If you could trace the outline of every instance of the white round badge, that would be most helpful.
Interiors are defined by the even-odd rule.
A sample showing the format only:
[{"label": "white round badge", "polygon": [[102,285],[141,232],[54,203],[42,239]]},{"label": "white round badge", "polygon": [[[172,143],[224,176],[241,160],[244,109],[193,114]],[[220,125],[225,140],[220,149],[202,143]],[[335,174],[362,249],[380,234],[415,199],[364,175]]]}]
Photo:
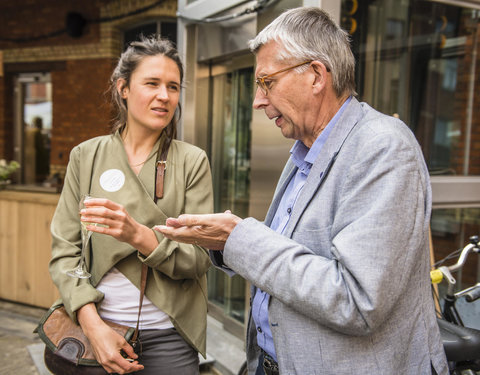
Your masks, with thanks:
[{"label": "white round badge", "polygon": [[116,169],[110,169],[102,173],[100,177],[100,186],[106,191],[111,192],[115,192],[121,189],[125,182],[125,177],[124,173],[120,170]]}]

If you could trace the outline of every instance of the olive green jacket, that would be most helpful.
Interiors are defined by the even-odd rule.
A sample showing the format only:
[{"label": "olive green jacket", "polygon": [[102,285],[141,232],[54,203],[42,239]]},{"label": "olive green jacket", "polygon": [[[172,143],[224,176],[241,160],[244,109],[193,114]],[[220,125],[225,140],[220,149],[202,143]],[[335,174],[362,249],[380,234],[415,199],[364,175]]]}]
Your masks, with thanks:
[{"label": "olive green jacket", "polygon": [[[167,159],[163,198],[155,204],[153,199],[154,193],[156,154],[161,138],[154,147],[150,156],[137,177],[130,167],[119,132],[114,135],[102,136],[86,141],[75,147],[71,152],[63,189],[51,224],[52,242],[52,258],[49,265],[51,276],[61,295],[61,301],[72,318],[76,321],[76,311],[89,302],[99,303],[103,298],[103,294],[95,288],[105,274],[114,266],[139,288],[142,261],[149,266],[149,270],[145,294],[156,306],[168,315],[178,332],[198,351],[205,356],[206,348],[206,325],[207,303],[206,273],[210,265],[209,253],[201,247],[170,241],[154,230],[159,242],[156,249],[146,258],[127,243],[118,241],[111,236],[93,233],[85,261],[92,275],[91,279],[78,279],[67,276],[64,272],[73,268],[79,263],[81,240],[78,202],[83,194],[89,193],[93,196],[107,198],[124,206],[131,217],[148,227],[164,223],[168,217],[176,217],[183,213],[210,213],[213,209],[213,198],[210,168],[205,152],[194,146],[174,139],[171,143]],[[112,170],[114,179],[104,180]]]}]

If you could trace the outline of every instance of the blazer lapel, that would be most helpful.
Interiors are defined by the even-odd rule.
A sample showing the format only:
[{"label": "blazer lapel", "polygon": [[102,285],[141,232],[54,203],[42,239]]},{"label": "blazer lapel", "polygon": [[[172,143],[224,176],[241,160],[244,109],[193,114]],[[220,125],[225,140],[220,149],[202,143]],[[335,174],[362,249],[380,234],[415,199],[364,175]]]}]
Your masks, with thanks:
[{"label": "blazer lapel", "polygon": [[361,105],[357,99],[353,98],[338,121],[335,125],[330,134],[319,155],[313,165],[306,182],[293,208],[292,216],[284,232],[284,236],[291,237],[292,234],[301,216],[321,185],[327,175],[329,170],[332,166],[345,141],[354,128],[358,121],[362,117],[363,111]]}]

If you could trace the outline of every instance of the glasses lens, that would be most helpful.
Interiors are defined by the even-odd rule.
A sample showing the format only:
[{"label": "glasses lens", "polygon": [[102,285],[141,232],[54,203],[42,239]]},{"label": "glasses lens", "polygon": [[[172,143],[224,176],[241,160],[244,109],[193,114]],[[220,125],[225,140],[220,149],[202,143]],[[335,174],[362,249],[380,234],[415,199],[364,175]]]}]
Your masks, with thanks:
[{"label": "glasses lens", "polygon": [[260,79],[256,79],[255,81],[257,85],[261,90],[264,95],[267,95],[268,91],[265,83],[263,79],[259,78]]}]

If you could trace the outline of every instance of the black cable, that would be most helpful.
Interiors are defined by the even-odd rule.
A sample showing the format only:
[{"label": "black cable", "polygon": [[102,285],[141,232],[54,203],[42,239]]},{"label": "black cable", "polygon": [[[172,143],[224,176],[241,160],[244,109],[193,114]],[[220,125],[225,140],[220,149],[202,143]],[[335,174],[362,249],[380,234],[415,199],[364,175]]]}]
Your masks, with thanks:
[{"label": "black cable", "polygon": [[124,14],[115,16],[99,18],[97,19],[87,20],[87,22],[92,23],[99,23],[108,22],[128,17],[130,16],[139,14],[149,10],[159,5],[166,0],[159,0],[149,5]]},{"label": "black cable", "polygon": [[28,37],[12,38],[6,38],[0,37],[0,42],[13,42],[20,43],[34,41],[40,40],[57,36],[61,35],[67,32],[67,28],[65,28],[45,34],[41,35]]},{"label": "black cable", "polygon": [[149,5],[124,14],[110,17],[103,17],[96,19],[87,19],[77,12],[69,12],[66,17],[66,27],[46,34],[36,36],[13,38],[0,37],[0,42],[7,42],[22,43],[35,41],[55,37],[67,33],[73,37],[77,37],[81,36],[83,28],[89,23],[93,24],[113,21],[142,13],[151,9],[161,4],[165,0],[158,0]]},{"label": "black cable", "polygon": [[458,249],[447,255],[447,256],[440,260],[434,263],[433,266],[435,268],[449,260],[457,257],[458,255],[464,249]]}]

